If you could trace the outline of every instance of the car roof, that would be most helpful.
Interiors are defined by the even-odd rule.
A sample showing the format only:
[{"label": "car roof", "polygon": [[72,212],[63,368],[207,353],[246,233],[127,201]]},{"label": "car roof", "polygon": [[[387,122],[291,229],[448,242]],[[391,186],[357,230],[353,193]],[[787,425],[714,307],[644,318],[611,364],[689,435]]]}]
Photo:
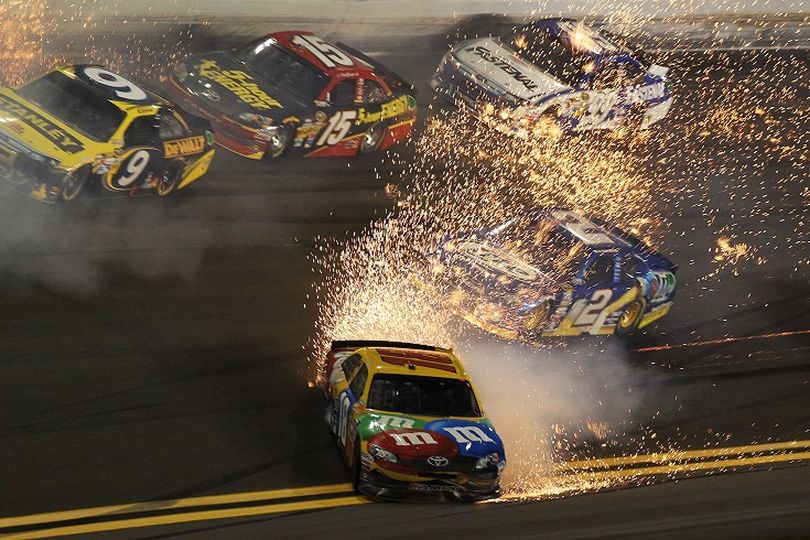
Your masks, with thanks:
[{"label": "car roof", "polygon": [[370,346],[356,350],[366,361],[370,369],[374,373],[405,375],[415,377],[434,377],[454,379],[467,379],[468,375],[462,364],[452,351],[444,349],[424,350],[398,346]]},{"label": "car roof", "polygon": [[577,240],[589,249],[602,248],[616,248],[626,247],[630,245],[622,239],[615,236],[604,227],[569,209],[561,208],[541,209],[538,214],[555,223],[559,229]]},{"label": "car roof", "polygon": [[[88,90],[102,95],[110,102],[126,112],[138,108],[146,108],[155,109],[169,104],[169,102],[156,94],[137,81],[133,81],[131,77],[120,75],[104,66],[91,64],[77,64],[61,67],[56,70],[68,77],[87,86]],[[135,101],[123,99],[119,96],[115,95],[112,87],[105,87],[104,85],[94,83],[88,78],[80,76],[78,74],[87,68],[99,68],[110,72],[130,81],[144,91],[146,95],[145,99]]]},{"label": "car roof", "polygon": [[339,50],[353,61],[352,66],[327,66],[314,54],[306,48],[293,43],[295,36],[316,36],[312,32],[292,30],[272,33],[267,36],[276,40],[281,46],[299,56],[331,77],[340,76],[346,77],[351,76],[366,77],[371,75],[374,70],[369,65],[350,53],[331,43],[329,45]]},{"label": "car roof", "polygon": [[576,43],[578,49],[592,55],[615,54],[626,54],[632,52],[621,45],[613,42],[608,37],[581,21],[570,18],[549,18],[538,20],[527,25],[546,30],[559,39],[568,42]]}]

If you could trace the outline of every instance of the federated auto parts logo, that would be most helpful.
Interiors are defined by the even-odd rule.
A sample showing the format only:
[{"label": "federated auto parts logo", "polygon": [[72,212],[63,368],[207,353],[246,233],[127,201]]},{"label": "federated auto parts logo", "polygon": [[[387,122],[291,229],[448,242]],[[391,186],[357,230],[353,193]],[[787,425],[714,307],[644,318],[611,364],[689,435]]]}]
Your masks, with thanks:
[{"label": "federated auto parts logo", "polygon": [[443,467],[447,465],[449,461],[446,457],[442,456],[431,456],[427,458],[427,463],[434,467]]}]

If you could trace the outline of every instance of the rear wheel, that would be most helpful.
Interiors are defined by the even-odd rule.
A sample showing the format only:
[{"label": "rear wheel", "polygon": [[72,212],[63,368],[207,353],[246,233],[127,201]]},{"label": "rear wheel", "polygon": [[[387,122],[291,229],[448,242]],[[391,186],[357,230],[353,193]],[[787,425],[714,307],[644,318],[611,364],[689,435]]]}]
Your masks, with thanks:
[{"label": "rear wheel", "polygon": [[160,196],[167,196],[174,192],[178,184],[181,182],[184,165],[182,161],[177,160],[170,163],[166,168],[163,174],[155,188],[156,193]]},{"label": "rear wheel", "polygon": [[269,138],[264,156],[266,158],[276,158],[283,155],[292,141],[295,128],[292,124],[284,124]]},{"label": "rear wheel", "polygon": [[62,201],[70,201],[76,199],[81,192],[91,173],[89,167],[82,167],[66,174],[63,180],[61,194]]},{"label": "rear wheel", "polygon": [[620,335],[625,335],[636,329],[643,315],[645,304],[642,299],[637,299],[626,306],[622,312],[617,323],[616,333]]},{"label": "rear wheel", "polygon": [[386,132],[386,128],[385,124],[378,122],[369,128],[363,137],[360,150],[361,153],[368,153],[373,152],[379,149],[385,137]]}]

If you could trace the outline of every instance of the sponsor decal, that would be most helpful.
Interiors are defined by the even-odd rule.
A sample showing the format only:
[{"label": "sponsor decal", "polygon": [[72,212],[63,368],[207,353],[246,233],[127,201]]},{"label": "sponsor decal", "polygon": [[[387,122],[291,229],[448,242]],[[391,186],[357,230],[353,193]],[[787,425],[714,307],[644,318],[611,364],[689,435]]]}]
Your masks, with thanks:
[{"label": "sponsor decal", "polygon": [[402,428],[409,429],[414,427],[415,420],[401,417],[384,415],[380,415],[376,422],[382,429],[388,428],[395,429],[400,429]]},{"label": "sponsor decal", "polygon": [[528,90],[535,90],[540,87],[528,76],[515,66],[505,59],[492,52],[484,46],[480,45],[465,49],[486,61],[491,63],[520,83]]},{"label": "sponsor decal", "polygon": [[453,492],[456,488],[453,486],[448,485],[426,484],[413,483],[408,485],[408,489],[416,491],[437,492]]},{"label": "sponsor decal", "polygon": [[252,77],[242,70],[221,70],[215,60],[202,60],[199,67],[199,72],[201,76],[214,81],[234,94],[237,98],[257,109],[283,108],[281,103],[267,94],[254,82]]},{"label": "sponsor decal", "polygon": [[668,298],[675,290],[677,279],[673,273],[666,271],[655,271],[648,278],[650,281],[650,288],[652,295],[651,302],[657,302]]},{"label": "sponsor decal", "polygon": [[407,446],[430,445],[438,445],[438,443],[429,432],[404,432],[400,433],[390,433],[391,438],[394,439],[397,446]]},{"label": "sponsor decal", "polygon": [[191,155],[199,153],[204,149],[206,142],[204,135],[176,140],[168,141],[163,142],[165,157],[169,158],[174,157]]},{"label": "sponsor decal", "polygon": [[206,130],[204,135],[205,137],[206,142],[209,146],[214,144],[215,140],[214,135],[211,131],[207,130]]},{"label": "sponsor decal", "polygon": [[411,97],[407,95],[403,95],[395,99],[382,104],[380,111],[370,112],[361,107],[358,111],[355,125],[374,123],[396,117],[401,115],[408,111],[412,106],[409,99]]},{"label": "sponsor decal", "polygon": [[447,427],[443,428],[445,432],[449,434],[460,444],[467,444],[471,442],[481,442],[494,443],[495,441],[486,434],[483,429],[477,426],[465,426],[461,427]]},{"label": "sponsor decal", "polygon": [[496,248],[488,244],[474,240],[462,240],[455,243],[453,250],[458,256],[485,271],[490,271],[526,282],[539,281],[542,277],[542,273],[510,252]]},{"label": "sponsor decal", "polygon": [[13,99],[8,96],[0,95],[0,110],[11,114],[17,117],[27,125],[34,129],[44,136],[63,151],[73,153],[83,150],[83,146],[79,140],[42,116],[38,113]]}]

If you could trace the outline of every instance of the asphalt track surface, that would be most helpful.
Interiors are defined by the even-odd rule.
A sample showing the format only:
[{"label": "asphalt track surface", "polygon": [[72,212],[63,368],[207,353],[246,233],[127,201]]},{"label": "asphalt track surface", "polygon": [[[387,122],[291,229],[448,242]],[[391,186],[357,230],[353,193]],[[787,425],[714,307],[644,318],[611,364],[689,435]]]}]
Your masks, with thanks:
[{"label": "asphalt track surface", "polygon": [[[220,151],[209,174],[176,199],[141,198],[101,200],[90,197],[67,206],[43,206],[4,189],[0,194],[0,273],[0,514],[4,517],[114,504],[340,483],[348,478],[324,423],[321,397],[307,385],[304,345],[311,334],[315,311],[307,298],[312,280],[310,255],[316,236],[343,236],[391,210],[393,203],[374,173],[398,170],[380,156],[349,160],[251,162]],[[806,269],[792,263],[808,255],[792,253],[718,283],[698,281],[709,272],[713,239],[696,213],[676,217],[665,247],[680,264],[681,293],[674,311],[657,328],[622,345],[605,345],[621,358],[621,389],[611,388],[596,345],[586,344],[590,361],[583,362],[578,383],[590,396],[627,391],[628,384],[643,397],[634,402],[633,419],[601,452],[612,456],[642,451],[641,433],[677,442],[682,449],[810,438],[810,335],[810,287]],[[410,537],[428,533],[476,538],[553,536],[567,538],[647,536],[803,537],[810,535],[808,468],[776,468],[547,501],[479,506],[377,504],[109,533],[114,538],[269,538],[323,536],[342,530],[363,536]],[[363,45],[420,87],[420,106],[434,101],[425,84],[442,53],[442,39],[409,43]],[[643,352],[639,348],[795,331],[783,336]],[[778,198],[782,211],[804,206],[801,187]],[[229,42],[212,31],[193,47],[202,50]],[[719,194],[731,184],[733,171],[723,171],[710,179]],[[780,231],[779,212],[761,218],[767,227]],[[788,173],[777,163],[763,171],[775,179]]]}]

